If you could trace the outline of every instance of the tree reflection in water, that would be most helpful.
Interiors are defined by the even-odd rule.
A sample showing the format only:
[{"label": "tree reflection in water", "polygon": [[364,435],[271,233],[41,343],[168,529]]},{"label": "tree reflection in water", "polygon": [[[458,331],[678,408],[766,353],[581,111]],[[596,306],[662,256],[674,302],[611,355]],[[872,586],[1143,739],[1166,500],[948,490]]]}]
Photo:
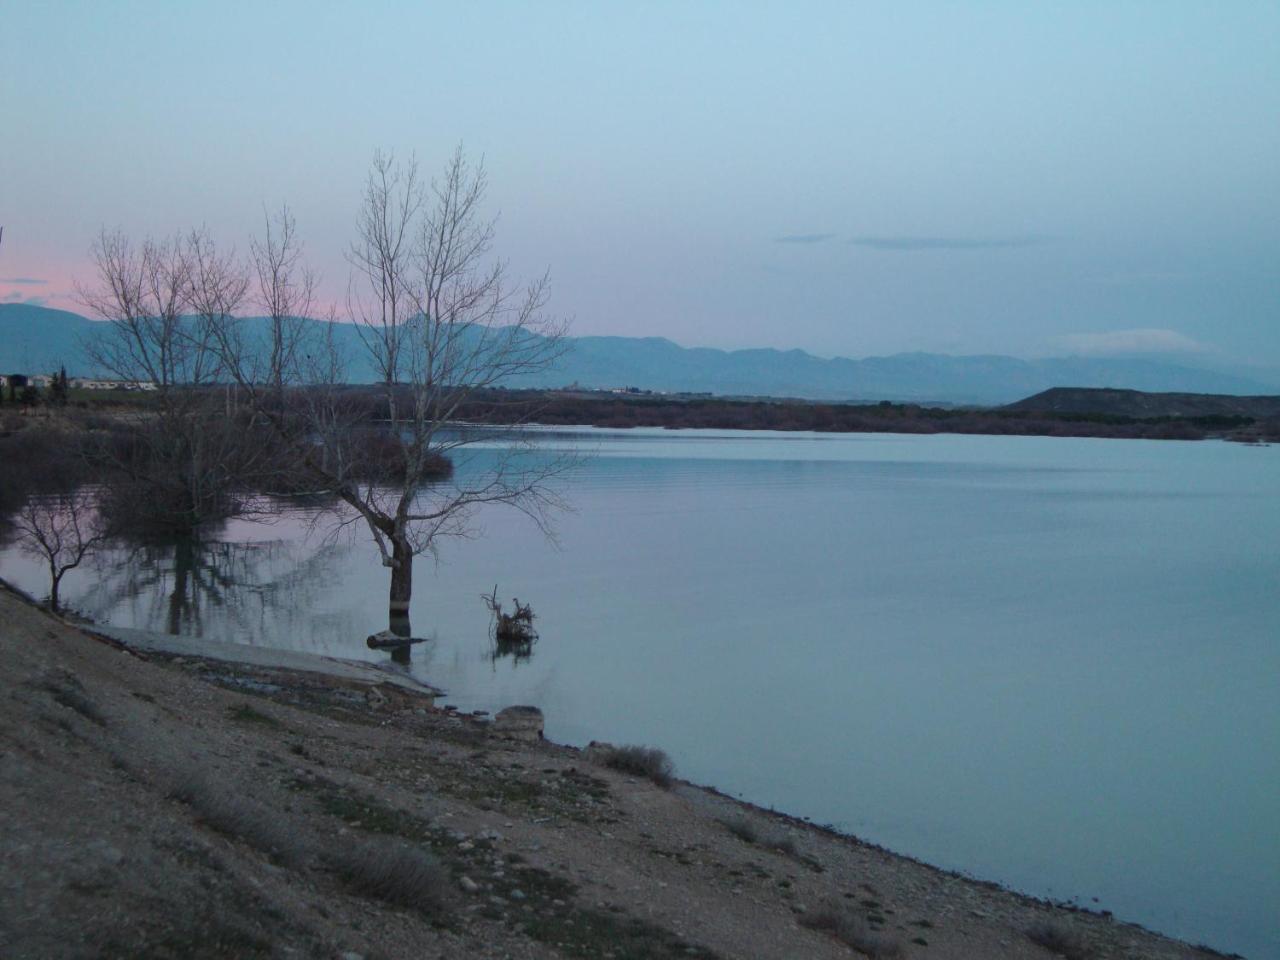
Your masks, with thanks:
[{"label": "tree reflection in water", "polygon": [[514,666],[531,659],[536,638],[530,638],[522,640],[516,640],[492,636],[492,641],[489,653],[490,662],[496,667],[499,660],[505,657],[511,657]]},{"label": "tree reflection in water", "polygon": [[[101,552],[95,560],[95,580],[77,604],[89,617],[127,621],[143,629],[236,642],[295,647],[294,636],[307,638],[301,646],[355,647],[363,636],[347,614],[326,616],[313,613],[322,594],[332,591],[336,565],[350,547],[334,543],[317,545],[291,540],[241,542],[204,537],[132,545],[118,544]],[[117,615],[123,606],[128,617]]]}]

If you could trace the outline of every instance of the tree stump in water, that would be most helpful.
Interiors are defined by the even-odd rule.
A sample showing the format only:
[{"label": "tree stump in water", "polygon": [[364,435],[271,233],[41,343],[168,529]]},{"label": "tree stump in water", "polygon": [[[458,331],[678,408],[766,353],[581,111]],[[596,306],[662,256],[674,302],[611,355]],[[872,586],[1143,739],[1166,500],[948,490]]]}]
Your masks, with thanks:
[{"label": "tree stump in water", "polygon": [[513,599],[516,612],[509,614],[504,612],[501,603],[496,600],[497,588],[495,584],[494,594],[482,596],[494,616],[494,637],[501,644],[513,647],[530,645],[538,637],[533,625],[535,617],[529,604],[521,605],[517,598]]}]

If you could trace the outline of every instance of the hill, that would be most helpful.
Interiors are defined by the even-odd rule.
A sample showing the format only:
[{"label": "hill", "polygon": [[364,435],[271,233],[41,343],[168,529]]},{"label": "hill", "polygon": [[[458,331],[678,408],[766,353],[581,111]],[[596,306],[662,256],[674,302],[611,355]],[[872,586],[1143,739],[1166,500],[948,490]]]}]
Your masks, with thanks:
[{"label": "hill", "polygon": [[1003,409],[1016,412],[1106,416],[1147,419],[1152,418],[1244,417],[1259,419],[1280,417],[1280,396],[1239,396],[1193,393],[1153,393],[1134,390],[1065,388],[1059,386],[1008,405]]},{"label": "hill", "polygon": [[[1274,387],[1253,377],[1147,359],[1095,359],[1070,357],[1029,360],[999,355],[956,356],[925,353],[908,353],[860,359],[818,357],[801,350],[685,348],[665,338],[572,337],[565,357],[554,368],[511,381],[510,386],[534,388],[574,385],[590,388],[634,387],[661,392],[707,392],[724,396],[788,397],[833,401],[872,400],[1001,404],[1058,386],[1224,394],[1257,394],[1271,392]],[[28,305],[0,304],[0,372],[47,372],[64,364],[72,375],[104,375],[87,362],[81,344],[101,332],[101,325],[75,313]],[[348,376],[352,383],[372,383],[374,376],[354,327],[341,323],[335,328],[339,345],[348,360]]]}]

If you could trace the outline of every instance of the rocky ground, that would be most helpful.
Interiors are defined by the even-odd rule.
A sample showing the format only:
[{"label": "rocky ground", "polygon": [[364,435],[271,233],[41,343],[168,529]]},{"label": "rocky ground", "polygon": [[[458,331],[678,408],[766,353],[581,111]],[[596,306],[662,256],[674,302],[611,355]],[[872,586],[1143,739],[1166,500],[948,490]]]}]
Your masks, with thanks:
[{"label": "rocky ground", "polygon": [[960,958],[1203,958],[1207,952],[1096,914],[1055,907],[960,877],[678,781],[664,788],[638,773],[610,768],[608,750],[581,751],[544,742],[501,738],[485,718],[460,717],[401,690],[196,659],[131,653],[44,613],[0,589],[0,955],[7,958],[438,957],[517,958],[853,957]]}]

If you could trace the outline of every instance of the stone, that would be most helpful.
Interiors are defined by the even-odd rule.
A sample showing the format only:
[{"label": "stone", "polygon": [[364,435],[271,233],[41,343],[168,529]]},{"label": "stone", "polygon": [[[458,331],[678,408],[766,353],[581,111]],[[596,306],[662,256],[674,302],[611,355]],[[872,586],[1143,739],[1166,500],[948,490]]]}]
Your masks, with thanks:
[{"label": "stone", "polygon": [[544,718],[542,711],[535,706],[510,706],[498,712],[491,728],[494,734],[506,738],[522,740],[539,740],[543,738]]},{"label": "stone", "polygon": [[479,891],[480,887],[474,880],[464,875],[459,879],[459,885],[466,893],[475,893]]}]

